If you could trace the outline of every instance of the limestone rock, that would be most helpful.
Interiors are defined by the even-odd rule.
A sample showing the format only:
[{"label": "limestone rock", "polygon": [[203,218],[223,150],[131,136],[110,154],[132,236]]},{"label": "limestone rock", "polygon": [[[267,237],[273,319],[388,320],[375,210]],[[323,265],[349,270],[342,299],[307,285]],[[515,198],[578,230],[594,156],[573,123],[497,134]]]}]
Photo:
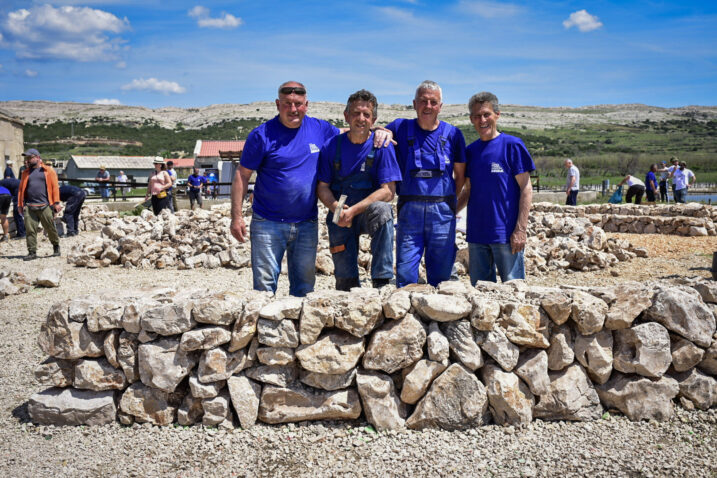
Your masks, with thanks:
[{"label": "limestone rock", "polygon": [[717,380],[704,374],[695,368],[687,372],[672,374],[672,378],[676,379],[679,385],[679,396],[690,400],[698,409],[706,410],[717,404]]},{"label": "limestone rock", "polygon": [[412,366],[406,375],[404,379],[400,397],[402,402],[409,404],[414,404],[423,397],[435,378],[443,372],[447,367],[443,363],[422,359]]},{"label": "limestone rock", "polygon": [[208,327],[199,327],[183,333],[181,337],[180,348],[185,351],[205,350],[217,347],[231,341],[231,334],[229,330],[220,326],[210,326]]},{"label": "limestone rock", "polygon": [[592,381],[598,384],[604,384],[609,379],[613,366],[613,336],[611,331],[606,328],[597,333],[590,335],[582,335],[578,334],[575,339],[574,346],[575,355],[579,363],[586,369],[589,376]]},{"label": "limestone rock", "polygon": [[339,315],[335,316],[334,322],[334,326],[340,329],[344,330],[357,337],[363,337],[372,332],[379,321],[381,317],[381,313],[383,309],[380,296],[376,289],[361,289],[352,291],[350,296],[347,296],[347,304],[344,311]]},{"label": "limestone rock", "polygon": [[90,332],[84,324],[68,320],[68,302],[61,302],[55,304],[51,307],[45,322],[41,325],[38,344],[44,353],[57,358],[73,360],[85,357],[98,357],[103,355],[103,334]]},{"label": "limestone rock", "polygon": [[717,283],[713,281],[706,281],[694,284],[693,287],[700,295],[705,303],[717,303]]},{"label": "limestone rock", "polygon": [[300,345],[296,351],[296,356],[303,369],[312,372],[327,374],[344,374],[355,367],[364,352],[364,340],[342,331],[332,331],[322,337],[312,345]]},{"label": "limestone rock", "polygon": [[652,305],[652,299],[653,293],[651,289],[640,284],[621,284],[613,288],[613,292],[615,295],[615,300],[610,306],[605,318],[605,327],[612,330],[628,328],[639,315]]},{"label": "limestone rock", "polygon": [[358,394],[355,390],[351,389],[329,392],[325,391],[321,392],[297,384],[289,388],[270,386],[264,387],[261,396],[258,419],[271,424],[293,422],[308,420],[330,420],[357,419],[361,413],[361,406]]},{"label": "limestone rock", "polygon": [[99,332],[114,329],[118,329],[122,327],[122,319],[124,312],[124,304],[110,298],[94,297],[93,303],[87,308],[86,319],[86,323],[87,327],[90,332]]},{"label": "limestone rock", "polygon": [[139,334],[141,330],[141,319],[145,312],[148,310],[161,306],[160,302],[151,297],[141,296],[143,297],[129,298],[124,308],[121,320],[121,327],[127,332],[135,334]]},{"label": "limestone rock", "polygon": [[250,378],[257,381],[281,387],[286,387],[296,382],[298,376],[298,372],[296,364],[288,364],[290,365],[278,366],[271,366],[263,365],[249,368],[244,371],[245,375]]},{"label": "limestone rock", "polygon": [[427,338],[427,350],[429,359],[436,362],[446,362],[449,358],[449,353],[450,351],[448,339],[443,334],[440,330],[437,322],[431,322],[429,326],[429,332]]},{"label": "limestone rock", "polygon": [[406,411],[405,406],[399,399],[396,393],[393,382],[389,376],[377,372],[367,371],[358,371],[356,378],[357,388],[360,396],[366,418],[378,431],[401,429],[405,427],[405,421]]},{"label": "limestone rock", "polygon": [[717,378],[717,338],[712,344],[705,352],[704,357],[700,363],[698,364],[698,368],[702,371]]},{"label": "limestone rock", "polygon": [[577,325],[578,331],[583,335],[589,335],[594,334],[602,330],[608,308],[607,304],[603,300],[585,292],[576,290],[572,292],[572,301],[571,318]]},{"label": "limestone rock", "polygon": [[273,347],[289,347],[294,348],[299,346],[299,336],[297,324],[293,320],[287,319],[277,321],[261,318],[257,323],[258,340],[261,344]]},{"label": "limestone rock", "polygon": [[471,297],[472,309],[470,319],[472,326],[478,330],[485,331],[489,331],[493,329],[496,321],[500,315],[501,310],[500,303],[491,298],[476,294]]},{"label": "limestone rock", "polygon": [[225,380],[244,369],[247,365],[247,353],[244,349],[234,352],[230,352],[221,347],[204,351],[199,360],[197,371],[198,380],[203,383],[208,383]]},{"label": "limestone rock", "polygon": [[652,320],[661,324],[669,330],[678,334],[701,347],[709,347],[712,341],[712,336],[715,332],[716,326],[715,317],[711,310],[705,305],[700,296],[695,290],[684,286],[672,286],[666,287],[658,286],[655,290],[652,306],[645,311],[646,320]]},{"label": "limestone rock", "polygon": [[386,300],[383,305],[383,310],[384,314],[387,319],[402,319],[410,309],[411,303],[410,293],[405,290],[396,290]]},{"label": "limestone rock", "polygon": [[177,386],[190,372],[197,362],[196,354],[185,352],[179,348],[179,338],[163,338],[153,342],[139,345],[137,354],[140,379],[145,385],[168,392],[173,392]]},{"label": "limestone rock", "polygon": [[363,358],[363,367],[370,370],[382,370],[387,373],[391,374],[416,362],[423,356],[423,346],[426,340],[426,333],[421,322],[411,314],[407,314],[403,319],[387,321],[373,333]]},{"label": "limestone rock", "polygon": [[617,408],[631,420],[641,420],[652,419],[660,421],[667,420],[673,416],[674,410],[672,400],[679,394],[679,387],[677,381],[665,375],[658,380],[637,376],[625,376],[616,372],[606,384],[599,386],[597,390],[601,401],[608,407]]},{"label": "limestone rock", "polygon": [[557,325],[562,325],[569,319],[572,311],[572,302],[570,298],[567,294],[560,292],[553,292],[544,296],[541,301],[541,306],[546,312],[552,321]]},{"label": "limestone rock", "polygon": [[70,388],[57,388],[53,387],[32,395],[28,402],[28,412],[33,423],[47,425],[65,426],[90,425],[103,425],[113,423],[116,419],[116,410],[113,391],[99,391],[81,390]]},{"label": "limestone rock", "polygon": [[228,379],[227,383],[232,404],[235,410],[242,428],[245,429],[249,428],[255,424],[258,416],[262,386],[257,383],[244,376],[233,376]]},{"label": "limestone rock", "polygon": [[256,333],[260,310],[271,300],[271,293],[267,292],[258,292],[254,291],[251,298],[246,304],[240,317],[234,323],[232,330],[232,336],[228,350],[234,352],[247,346],[252,340]]},{"label": "limestone rock", "polygon": [[189,426],[198,423],[202,418],[204,411],[202,405],[202,399],[197,397],[192,396],[192,394],[187,394],[177,411],[177,423],[182,426]]},{"label": "limestone rock", "polygon": [[406,426],[411,429],[439,428],[449,430],[461,430],[483,425],[490,419],[487,394],[484,386],[474,374],[460,364],[453,364],[435,379],[428,392],[417,405],[413,413],[406,421]]},{"label": "limestone rock", "polygon": [[550,378],[548,370],[548,362],[549,364],[548,354],[545,350],[531,349],[525,349],[520,355],[517,366],[515,367],[514,371],[529,387],[533,395],[542,395],[548,393],[550,389]]},{"label": "limestone rock", "polygon": [[584,369],[578,364],[573,364],[563,370],[549,373],[551,382],[548,393],[541,395],[533,410],[533,417],[548,420],[560,420],[581,421],[598,419],[602,415],[603,411],[598,394],[589,379]]},{"label": "limestone rock", "polygon": [[501,327],[497,327],[489,332],[481,332],[482,338],[479,342],[482,350],[496,361],[504,370],[509,372],[517,365],[519,356],[519,348],[507,339]]},{"label": "limestone rock", "polygon": [[195,321],[199,323],[209,324],[223,326],[231,326],[242,314],[245,301],[239,294],[225,291],[195,301],[192,311],[192,315]]},{"label": "limestone rock", "polygon": [[262,347],[257,349],[257,358],[259,362],[265,365],[286,365],[295,361],[295,352],[293,348],[283,347]]},{"label": "limestone rock", "polygon": [[260,311],[260,317],[268,320],[279,321],[286,319],[298,319],[302,308],[303,298],[290,296],[279,299],[277,299],[263,306]]},{"label": "limestone rock", "polygon": [[191,301],[175,302],[170,303],[147,309],[141,319],[141,328],[146,331],[155,333],[165,336],[180,334],[190,330],[195,327],[196,323],[192,317],[192,310],[193,304]]},{"label": "limestone rock", "polygon": [[170,404],[170,394],[165,391],[146,386],[140,382],[136,382],[125,390],[120,401],[120,409],[125,413],[134,417],[137,422],[143,423],[147,422],[157,425],[168,425],[174,422],[177,410],[177,407]]},{"label": "limestone rock", "polygon": [[696,346],[691,342],[675,334],[670,334],[671,347],[672,365],[677,372],[684,372],[696,366],[703,359],[705,351],[702,349]]},{"label": "limestone rock", "polygon": [[553,328],[550,338],[550,346],[548,349],[548,368],[554,371],[561,370],[573,363],[574,359],[573,342],[573,333],[567,323]]},{"label": "limestone rock", "polygon": [[509,425],[526,424],[532,422],[532,410],[535,401],[533,395],[527,386],[513,373],[506,371],[492,363],[487,363],[481,370],[481,376],[485,384],[491,412],[496,423],[500,425]]},{"label": "limestone rock", "polygon": [[304,300],[301,315],[299,329],[300,340],[302,344],[309,345],[315,343],[324,327],[333,327],[334,323],[334,317],[340,313],[339,309],[341,306],[337,304],[348,299],[348,293],[341,291],[333,291],[323,292],[320,293],[316,292],[309,293]]},{"label": "limestone rock", "polygon": [[672,360],[669,335],[666,329],[658,323],[652,322],[647,322],[628,329],[622,329],[615,332],[615,350],[614,365],[615,369],[625,373],[636,373],[647,377],[660,378],[669,367]]},{"label": "limestone rock", "polygon": [[215,397],[202,399],[202,406],[204,413],[202,419],[202,424],[205,426],[213,426],[218,425],[228,419],[231,420],[231,399],[227,390],[223,390],[220,394]]},{"label": "limestone rock", "polygon": [[80,359],[75,366],[73,386],[78,389],[87,389],[96,391],[115,390],[121,390],[126,387],[127,382],[123,372],[111,366],[105,358],[98,359]]},{"label": "limestone rock", "polygon": [[124,373],[126,378],[129,383],[133,383],[139,380],[139,373],[137,357],[137,351],[139,346],[139,342],[136,335],[123,331],[120,333],[117,352],[117,360]]},{"label": "limestone rock", "polygon": [[355,368],[343,374],[338,375],[309,372],[301,369],[299,378],[301,382],[312,387],[330,391],[337,390],[350,387],[355,379],[357,371]]},{"label": "limestone rock", "polygon": [[112,367],[117,368],[121,368],[117,357],[117,353],[119,346],[119,338],[122,331],[119,329],[111,329],[105,336],[103,343],[103,349],[105,357]]},{"label": "limestone rock", "polygon": [[459,320],[468,317],[472,310],[472,305],[464,296],[453,296],[441,294],[421,294],[415,293],[411,295],[411,303],[416,312],[424,318],[440,322],[447,322]]},{"label": "limestone rock", "polygon": [[45,385],[56,387],[68,387],[72,385],[74,378],[74,362],[69,360],[57,359],[50,357],[41,363],[34,371],[34,375],[38,383]]},{"label": "limestone rock", "polygon": [[473,330],[468,320],[460,320],[462,321],[450,322],[444,325],[443,331],[449,343],[450,350],[454,357],[470,370],[474,371],[483,366],[484,363],[481,350],[474,338]]},{"label": "limestone rock", "polygon": [[50,268],[44,268],[40,273],[37,278],[35,282],[36,285],[42,287],[51,287],[49,288],[59,287],[63,274],[61,269],[56,267],[52,267]]},{"label": "limestone rock", "polygon": [[222,380],[217,382],[205,383],[200,382],[196,374],[192,374],[189,379],[189,385],[192,396],[196,398],[212,398],[218,396],[219,392],[224,388],[226,381]]},{"label": "limestone rock", "polygon": [[548,320],[546,315],[540,313],[539,308],[533,305],[525,304],[507,303],[503,308],[503,313],[498,320],[498,323],[505,331],[506,336],[513,344],[546,349],[550,346],[548,339]]}]

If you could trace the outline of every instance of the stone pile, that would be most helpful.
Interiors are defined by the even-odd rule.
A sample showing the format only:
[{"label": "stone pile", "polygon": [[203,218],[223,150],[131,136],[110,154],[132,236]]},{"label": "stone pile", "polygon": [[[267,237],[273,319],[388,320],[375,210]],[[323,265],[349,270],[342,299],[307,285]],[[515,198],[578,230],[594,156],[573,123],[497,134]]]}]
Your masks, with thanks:
[{"label": "stone pile", "polygon": [[26,293],[34,286],[41,287],[59,287],[63,275],[61,269],[54,267],[50,267],[42,270],[35,280],[30,280],[25,274],[18,272],[4,271],[0,271],[0,300],[7,296]]},{"label": "stone pile", "polygon": [[55,425],[121,423],[181,424],[247,428],[259,421],[271,424],[312,420],[354,420],[362,414],[377,430],[437,428],[459,430],[493,422],[503,425],[521,425],[534,419],[579,421],[599,419],[606,410],[618,410],[633,420],[671,418],[676,400],[684,407],[706,409],[717,405],[717,338],[715,320],[717,284],[699,279],[693,281],[621,284],[613,287],[528,287],[522,280],[504,284],[480,283],[475,289],[455,280],[435,287],[416,285],[397,290],[392,288],[313,292],[305,298],[273,298],[267,293],[251,291],[213,293],[207,290],[176,290],[167,288],[79,297],[52,305],[37,343],[49,357],[34,371],[37,380],[48,388],[30,397],[28,411],[33,422]]},{"label": "stone pile", "polygon": [[572,207],[543,202],[532,205],[531,214],[549,214],[555,217],[585,217],[593,224],[602,228],[607,232],[617,232],[643,234],[668,234],[686,236],[712,236],[717,235],[717,228],[714,224],[717,220],[717,207],[698,203],[647,206],[630,204],[626,205],[604,204],[597,204]]}]

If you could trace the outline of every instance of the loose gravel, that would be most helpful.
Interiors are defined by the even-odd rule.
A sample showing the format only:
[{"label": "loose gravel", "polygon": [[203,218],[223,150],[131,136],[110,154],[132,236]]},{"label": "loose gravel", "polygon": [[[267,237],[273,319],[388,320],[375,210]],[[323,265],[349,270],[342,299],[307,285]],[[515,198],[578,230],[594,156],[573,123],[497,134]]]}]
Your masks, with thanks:
[{"label": "loose gravel", "polygon": [[[203,286],[218,290],[251,288],[251,270],[129,270],[119,267],[96,269],[76,268],[66,263],[64,258],[45,258],[26,263],[21,260],[26,252],[23,241],[0,242],[0,269],[23,272],[33,279],[45,266],[61,267],[65,274],[59,288],[35,290],[0,300],[0,406],[0,471],[7,477],[70,476],[313,476],[538,476],[717,477],[717,409],[696,413],[677,406],[675,418],[668,422],[631,422],[612,410],[601,420],[586,423],[546,422],[538,420],[523,428],[490,425],[464,432],[416,431],[376,433],[365,421],[343,422],[317,422],[275,426],[260,424],[248,430],[224,430],[201,427],[158,427],[149,425],[85,427],[35,426],[29,422],[26,403],[31,394],[44,388],[34,381],[32,370],[44,357],[36,343],[39,328],[51,304],[81,294],[160,285]],[[689,238],[682,250],[666,255],[651,253],[650,258],[633,260],[606,271],[567,273],[557,271],[546,276],[527,279],[530,284],[551,285],[556,284],[605,285],[627,280],[643,280],[679,276],[710,275],[712,238]],[[96,233],[86,233],[62,241],[63,257],[72,244]],[[316,288],[331,288],[334,279],[319,275]],[[648,236],[616,235],[643,246]],[[40,241],[39,255],[49,256],[52,249],[46,239]],[[285,276],[281,276],[279,295],[286,295],[289,286]]]}]

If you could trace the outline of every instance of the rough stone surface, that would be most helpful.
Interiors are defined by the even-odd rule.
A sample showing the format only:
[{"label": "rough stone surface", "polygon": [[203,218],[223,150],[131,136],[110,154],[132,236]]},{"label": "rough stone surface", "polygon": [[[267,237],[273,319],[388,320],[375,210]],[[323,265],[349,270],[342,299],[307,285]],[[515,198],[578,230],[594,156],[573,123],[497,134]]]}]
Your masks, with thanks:
[{"label": "rough stone surface", "polygon": [[634,283],[632,284],[628,283],[612,288],[615,297],[614,301],[610,306],[606,315],[605,323],[605,327],[612,330],[628,328],[639,315],[652,305],[652,298],[653,294],[652,289],[642,285]]},{"label": "rough stone surface", "polygon": [[301,369],[299,378],[301,382],[312,387],[329,391],[333,391],[350,387],[353,384],[357,371],[356,367],[346,373],[338,375],[309,372]]},{"label": "rough stone surface", "polygon": [[97,359],[80,359],[75,366],[73,386],[78,389],[87,389],[96,391],[115,390],[121,390],[126,387],[127,382],[123,372],[111,366],[107,360],[103,358]]},{"label": "rough stone surface", "polygon": [[244,369],[248,364],[247,353],[244,349],[234,352],[230,352],[221,347],[204,351],[199,360],[197,371],[198,380],[203,383],[210,383],[225,380]]},{"label": "rough stone surface", "polygon": [[577,335],[574,342],[574,348],[575,356],[579,363],[586,369],[589,376],[592,381],[598,384],[606,383],[609,378],[613,368],[613,335],[610,330],[604,329],[597,333],[590,335]]},{"label": "rough stone surface", "polygon": [[615,369],[625,373],[636,373],[647,377],[660,378],[669,367],[672,360],[669,335],[666,329],[658,323],[648,322],[626,329],[619,330],[614,333],[615,342],[614,365]]},{"label": "rough stone surface", "polygon": [[482,337],[479,341],[481,349],[492,358],[506,371],[512,371],[517,364],[519,356],[519,347],[508,340],[501,328],[498,327],[488,332],[481,333]]},{"label": "rough stone surface", "polygon": [[296,351],[296,356],[303,368],[310,372],[339,375],[344,374],[355,367],[364,352],[364,340],[343,331],[331,331],[312,344],[299,346]]},{"label": "rough stone surface", "polygon": [[133,383],[140,379],[137,356],[139,342],[136,335],[123,331],[120,333],[117,352],[117,360],[124,373],[126,378],[129,383]]},{"label": "rough stone surface", "polygon": [[471,299],[473,307],[471,314],[471,325],[478,330],[489,331],[493,329],[496,321],[500,315],[501,309],[500,304],[494,300],[480,295],[474,295]]},{"label": "rough stone surface", "polygon": [[366,418],[378,431],[403,429],[405,425],[406,408],[396,393],[393,382],[389,376],[378,372],[368,371],[357,372],[356,380],[358,392],[360,396]]},{"label": "rough stone surface", "polygon": [[297,381],[298,375],[298,371],[295,364],[288,364],[290,365],[278,366],[271,366],[263,365],[249,368],[244,371],[245,375],[250,378],[257,381],[281,387],[287,387]]},{"label": "rough stone surface", "polygon": [[716,326],[715,317],[711,310],[704,304],[700,295],[693,289],[683,286],[676,286],[666,287],[658,286],[655,290],[655,294],[653,298],[653,305],[645,311],[645,317],[661,324],[669,330],[678,334],[701,347],[709,347],[712,341],[712,336],[715,332]]},{"label": "rough stone surface", "polygon": [[567,324],[564,324],[553,328],[550,338],[550,346],[548,349],[548,369],[555,371],[561,370],[573,363],[575,356],[573,348],[573,333],[571,329]]},{"label": "rough stone surface", "polygon": [[461,320],[445,324],[443,330],[448,341],[452,355],[465,366],[473,372],[483,366],[484,362],[481,350],[474,338],[473,330],[468,320]]},{"label": "rough stone surface", "polygon": [[446,362],[449,358],[450,349],[448,340],[440,330],[438,323],[432,321],[429,326],[427,340],[427,350],[429,359],[436,362]]},{"label": "rough stone surface", "polygon": [[278,321],[263,318],[258,320],[257,329],[259,343],[273,347],[289,347],[296,348],[299,344],[299,336],[297,324],[292,319],[286,319]]},{"label": "rough stone surface", "polygon": [[341,291],[331,291],[326,293],[313,292],[307,295],[304,301],[301,315],[299,331],[301,343],[305,345],[313,344],[318,338],[325,327],[333,327],[334,323],[334,318],[340,311],[340,303],[347,300],[348,293]]},{"label": "rough stone surface", "polygon": [[411,304],[418,314],[427,319],[442,322],[450,322],[468,317],[472,310],[471,304],[465,297],[440,294],[424,294],[414,293],[411,297]]},{"label": "rough stone surface", "polygon": [[374,332],[370,340],[363,358],[363,367],[370,370],[382,370],[387,373],[391,374],[416,362],[423,356],[423,346],[426,340],[426,333],[420,321],[410,314],[408,314],[402,319],[388,321]]},{"label": "rough stone surface", "polygon": [[202,398],[192,396],[192,394],[186,394],[181,405],[177,410],[177,423],[182,426],[190,426],[200,422],[204,413],[202,405]]},{"label": "rough stone surface", "polygon": [[295,361],[295,352],[293,348],[285,347],[262,347],[256,349],[257,358],[259,362],[265,365],[286,365]]},{"label": "rough stone surface", "polygon": [[235,321],[241,317],[245,302],[244,298],[238,294],[226,291],[204,298],[198,299],[193,303],[192,316],[196,322],[200,323],[223,326],[229,326],[233,325]]},{"label": "rough stone surface", "polygon": [[60,426],[65,425],[75,426],[80,425],[103,425],[113,423],[116,419],[116,409],[113,391],[94,391],[55,387],[33,394],[29,399],[27,408],[31,419],[34,423]]},{"label": "rough stone surface", "polygon": [[270,424],[293,422],[308,420],[350,420],[358,418],[361,413],[361,406],[358,393],[352,389],[329,392],[312,390],[300,385],[295,385],[290,388],[271,386],[265,386],[262,392],[259,410],[259,419]]},{"label": "rough stone surface", "polygon": [[423,397],[435,378],[447,368],[443,363],[422,359],[412,366],[406,374],[404,379],[400,397],[401,401],[407,404],[414,404]]},{"label": "rough stone surface", "polygon": [[120,401],[120,408],[125,414],[132,415],[137,422],[143,423],[145,422],[157,425],[168,425],[175,421],[177,407],[170,404],[170,394],[165,391],[146,386],[142,383],[136,382],[125,390]]},{"label": "rough stone surface", "polygon": [[364,337],[372,331],[381,318],[381,314],[383,309],[380,296],[377,290],[373,289],[354,289],[349,297],[347,297],[347,303],[340,314],[334,318],[334,326],[347,332],[357,337]]},{"label": "rough stone surface", "polygon": [[245,347],[251,342],[255,335],[260,311],[264,305],[270,301],[272,295],[268,292],[258,292],[254,291],[251,298],[247,301],[240,317],[234,323],[232,330],[232,336],[228,350],[234,352]]},{"label": "rough stone surface", "polygon": [[37,286],[46,287],[59,287],[63,274],[61,268],[46,268],[41,271],[36,280],[35,283]]},{"label": "rough stone surface", "polygon": [[695,368],[687,372],[672,374],[672,378],[676,379],[679,385],[679,396],[690,400],[698,409],[706,410],[717,404],[717,381],[712,377],[706,375]]},{"label": "rough stone surface", "polygon": [[637,376],[628,376],[617,373],[604,385],[600,385],[597,389],[601,401],[608,407],[617,408],[632,420],[644,420],[648,419],[667,420],[674,415],[673,399],[679,394],[679,387],[677,381],[665,375],[658,380],[652,380],[648,378]]},{"label": "rough stone surface", "polygon": [[388,297],[383,306],[383,310],[384,314],[387,319],[400,319],[404,317],[411,307],[411,301],[410,292],[400,289],[395,291]]},{"label": "rough stone surface", "polygon": [[496,423],[500,425],[508,425],[527,424],[532,421],[532,409],[535,401],[533,395],[526,384],[522,382],[516,374],[505,371],[500,367],[492,363],[487,363],[481,370],[481,376],[486,387],[486,391],[489,401],[491,413]]},{"label": "rough stone surface", "polygon": [[155,333],[166,336],[180,334],[190,330],[197,324],[192,317],[192,301],[187,301],[183,303],[175,303],[165,304],[148,309],[141,318],[141,328],[146,331]]},{"label": "rough stone surface", "polygon": [[258,415],[262,388],[260,384],[255,382],[244,376],[233,376],[228,379],[227,384],[232,404],[239,420],[240,425],[244,429],[250,428],[256,423]]},{"label": "rough stone surface", "polygon": [[228,392],[225,388],[220,394],[215,397],[202,399],[202,407],[204,412],[202,418],[202,424],[206,426],[212,426],[221,424],[226,420],[231,421],[232,414],[231,411],[231,400]]},{"label": "rough stone surface", "polygon": [[168,392],[173,392],[177,386],[190,372],[197,363],[196,353],[186,352],[179,348],[179,338],[163,338],[154,342],[138,345],[138,365],[141,382],[148,386]]},{"label": "rough stone surface", "polygon": [[548,393],[541,395],[533,410],[534,417],[549,420],[558,420],[581,421],[598,419],[602,414],[603,410],[597,393],[584,369],[578,364],[574,364],[563,370],[549,373],[551,382]]},{"label": "rough stone surface", "polygon": [[552,321],[557,325],[562,325],[569,319],[572,311],[572,302],[570,297],[566,294],[557,291],[547,294],[541,301],[541,306],[546,312]]},{"label": "rough stone surface", "polygon": [[93,333],[88,330],[85,324],[72,321],[69,318],[67,302],[61,302],[53,305],[48,313],[46,320],[41,326],[38,344],[44,353],[56,358],[67,359],[78,359],[84,357],[98,357],[104,355],[103,344],[104,338],[103,334]]},{"label": "rough stone surface", "polygon": [[514,371],[529,387],[532,393],[537,396],[547,394],[550,389],[550,378],[548,370],[549,359],[548,354],[545,350],[527,349],[520,353],[518,363]]},{"label": "rough stone surface", "polygon": [[603,327],[608,309],[607,304],[601,299],[582,291],[572,291],[572,303],[571,318],[577,326],[579,332],[583,335],[590,335],[599,332]]},{"label": "rough stone surface", "polygon": [[216,397],[226,384],[225,380],[208,383],[204,383],[200,382],[197,375],[195,373],[189,377],[189,385],[192,396],[196,398],[211,398]]},{"label": "rough stone surface", "polygon": [[541,314],[539,308],[533,305],[527,304],[507,303],[503,308],[503,312],[501,316],[498,320],[499,325],[505,330],[506,337],[512,342],[517,345],[548,349],[549,345],[548,334],[548,320],[546,315]]},{"label": "rough stone surface", "polygon": [[67,387],[71,386],[74,379],[74,362],[69,360],[57,359],[50,357],[41,363],[34,371],[35,378],[40,384],[55,387]]},{"label": "rough stone surface", "polygon": [[202,327],[193,329],[182,334],[180,344],[180,348],[185,351],[205,350],[217,347],[229,342],[231,338],[231,334],[229,330],[220,326],[211,326],[207,327]]},{"label": "rough stone surface", "polygon": [[683,372],[688,370],[700,363],[704,356],[705,351],[702,349],[696,346],[691,342],[673,333],[670,338],[672,361],[672,365],[677,372]]},{"label": "rough stone surface", "polygon": [[303,299],[296,297],[284,297],[286,298],[277,299],[263,306],[260,311],[260,317],[266,319],[276,321],[280,321],[284,319],[298,319],[303,303]]}]

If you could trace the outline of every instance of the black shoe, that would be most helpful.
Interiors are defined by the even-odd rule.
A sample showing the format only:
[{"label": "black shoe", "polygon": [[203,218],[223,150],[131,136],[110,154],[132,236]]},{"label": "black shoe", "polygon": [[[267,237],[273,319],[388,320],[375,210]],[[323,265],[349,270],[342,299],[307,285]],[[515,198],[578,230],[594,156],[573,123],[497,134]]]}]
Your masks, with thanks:
[{"label": "black shoe", "polygon": [[29,252],[23,259],[24,261],[28,261],[33,260],[37,258],[36,252]]},{"label": "black shoe", "polygon": [[53,245],[53,252],[52,257],[55,257],[60,256],[60,246],[58,243],[57,245]]},{"label": "black shoe", "polygon": [[349,291],[353,287],[360,287],[360,282],[358,277],[354,278],[336,278],[336,289],[340,291]]},{"label": "black shoe", "polygon": [[373,288],[380,288],[389,284],[389,279],[383,278],[380,278],[376,279],[372,279],[372,284]]}]

